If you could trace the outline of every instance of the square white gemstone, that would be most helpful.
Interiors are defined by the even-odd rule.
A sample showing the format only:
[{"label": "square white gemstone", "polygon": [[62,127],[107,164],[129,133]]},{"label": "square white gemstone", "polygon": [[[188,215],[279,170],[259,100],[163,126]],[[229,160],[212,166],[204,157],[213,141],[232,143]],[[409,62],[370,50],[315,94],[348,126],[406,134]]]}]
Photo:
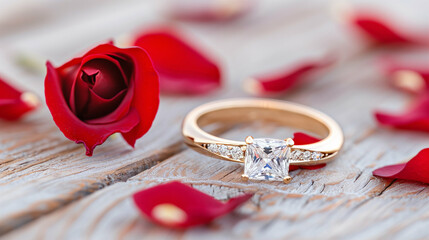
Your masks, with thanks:
[{"label": "square white gemstone", "polygon": [[289,167],[290,147],[288,147],[286,141],[274,139],[260,138],[262,139],[253,139],[253,144],[247,144],[245,160],[245,165],[244,174],[250,178],[248,179],[259,180],[282,181],[284,178],[288,176]]}]

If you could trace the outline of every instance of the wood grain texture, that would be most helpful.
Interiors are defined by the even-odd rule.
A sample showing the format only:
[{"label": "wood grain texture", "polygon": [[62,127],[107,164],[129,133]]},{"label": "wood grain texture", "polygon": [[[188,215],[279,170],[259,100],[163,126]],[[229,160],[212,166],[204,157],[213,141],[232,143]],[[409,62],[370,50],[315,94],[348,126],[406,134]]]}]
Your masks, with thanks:
[{"label": "wood grain texture", "polygon": [[[373,82],[379,73],[369,70],[364,74],[356,74],[361,66],[367,66],[374,60],[370,55],[353,61],[333,72],[330,76],[333,82],[341,80],[345,74],[349,76],[346,87],[342,84],[331,84],[330,89],[334,92],[343,91],[333,102],[315,100],[325,96],[325,92],[316,90],[299,92],[294,98],[328,112],[334,104],[335,108],[330,114],[343,126],[346,137],[344,149],[336,160],[320,170],[300,170],[290,173],[294,180],[289,184],[262,182],[243,182],[239,179],[242,172],[242,165],[210,158],[189,150],[183,151],[122,183],[114,184],[28,225],[6,237],[10,239],[30,237],[56,239],[131,239],[143,237],[198,239],[205,238],[210,239],[229,238],[250,239],[265,238],[282,239],[286,238],[313,239],[383,239],[421,239],[429,234],[427,228],[428,216],[425,201],[429,193],[426,184],[398,181],[387,181],[373,177],[371,172],[375,167],[404,160],[414,154],[425,145],[424,140],[425,136],[420,134],[400,133],[383,129],[377,129],[370,113],[375,106],[373,100],[383,106],[388,101],[394,101],[397,96],[396,92],[386,90],[382,83]],[[199,189],[220,199],[227,199],[242,192],[256,192],[254,198],[236,213],[215,221],[212,225],[183,232],[176,232],[153,225],[140,217],[129,196],[137,190],[171,180],[178,180],[189,183]],[[255,130],[254,126],[235,130],[226,134],[226,137],[241,138]],[[271,128],[260,128],[255,134],[284,135],[283,131]],[[360,96],[363,86],[369,86],[365,90],[366,99]]]},{"label": "wood grain texture", "polygon": [[[0,183],[2,187],[0,191],[3,197],[0,201],[4,207],[0,216],[0,232],[4,233],[108,185],[124,180],[153,165],[180,150],[180,147],[171,149],[167,147],[180,141],[180,124],[185,114],[195,106],[213,99],[235,96],[246,96],[243,92],[236,92],[241,88],[239,80],[251,75],[256,68],[265,72],[267,64],[263,64],[269,58],[278,60],[273,62],[284,64],[290,63],[298,59],[322,54],[334,47],[351,44],[342,38],[333,38],[336,31],[334,23],[326,22],[319,26],[332,29],[329,31],[309,31],[305,41],[300,37],[292,35],[296,27],[306,27],[312,22],[308,19],[303,19],[291,25],[277,25],[271,29],[265,29],[266,23],[271,20],[257,14],[252,21],[256,23],[250,27],[234,24],[225,31],[231,31],[244,28],[242,35],[233,35],[226,39],[224,32],[214,29],[208,31],[201,26],[192,28],[188,26],[190,34],[197,36],[210,47],[217,50],[219,56],[226,60],[225,77],[228,87],[216,94],[205,97],[189,98],[163,97],[159,113],[152,129],[136,146],[136,150],[132,151],[121,139],[115,139],[96,149],[94,158],[85,157],[82,147],[74,144],[63,137],[52,121],[46,108],[28,120],[18,124],[0,123],[5,131],[2,135],[2,158]],[[61,39],[55,49],[45,39],[61,36],[65,29],[81,28],[81,31],[92,31],[92,26],[80,21],[68,21],[60,28],[53,28],[49,31],[33,38],[31,42],[17,38],[16,42],[11,43],[11,50],[22,45],[38,50],[40,55],[45,55],[52,59],[67,59],[67,53],[79,41],[84,46],[109,33],[116,34],[117,28],[96,32],[97,36],[79,35],[82,39]],[[27,78],[30,86],[34,86],[35,91],[42,97],[41,79],[35,79],[34,82]],[[326,39],[329,44],[323,49],[314,44],[316,40],[308,35],[312,35]],[[306,54],[291,54],[286,56],[285,52],[296,52],[297,43],[307,49]],[[243,41],[255,36],[264,30],[263,38],[255,38],[248,45],[238,45]],[[274,44],[271,39],[277,39],[282,53],[266,44]],[[290,16],[277,12],[273,17],[287,20]],[[121,19],[121,23],[129,23],[130,19],[135,19],[136,15],[131,15],[127,18]],[[315,19],[327,19],[323,12],[311,17]],[[313,12],[316,5],[302,9]],[[96,14],[93,21],[98,22],[102,17]],[[258,57],[247,61],[249,53]],[[351,54],[348,50],[340,55],[346,57]],[[149,23],[152,16],[157,14],[153,13],[147,16]],[[258,52],[250,53],[257,48]],[[24,79],[22,86],[27,83]],[[346,48],[351,50],[356,48]]]},{"label": "wood grain texture", "polygon": [[[372,177],[371,171],[377,167],[406,160],[425,146],[426,135],[406,132],[396,132],[378,128],[370,113],[377,108],[399,109],[405,97],[386,86],[373,64],[380,52],[369,51],[365,46],[354,41],[329,17],[327,1],[310,4],[281,0],[265,2],[246,18],[226,24],[175,23],[218,58],[225,72],[225,85],[222,90],[209,96],[189,97],[162,96],[159,114],[151,131],[139,141],[133,151],[119,136],[96,148],[94,157],[85,157],[83,147],[64,138],[51,119],[46,107],[39,112],[19,123],[0,122],[0,234],[6,239],[92,239],[179,238],[193,239],[246,238],[274,238],[330,239],[334,238],[361,239],[394,238],[419,239],[428,236],[427,185],[400,181],[384,181]],[[345,133],[346,143],[338,159],[323,169],[312,171],[299,170],[291,173],[294,178],[292,184],[241,182],[242,165],[208,158],[185,148],[181,143],[180,125],[185,113],[202,103],[220,98],[248,96],[241,89],[242,80],[255,74],[272,71],[302,59],[323,55],[330,51],[340,57],[340,63],[316,81],[295,90],[282,98],[314,107],[337,119]],[[94,4],[83,11],[86,22],[62,9],[64,14],[53,15],[49,21],[33,22],[32,28],[4,28],[12,32],[0,39],[5,48],[0,51],[0,71],[43,96],[42,75],[33,75],[18,68],[10,57],[24,51],[53,60],[57,65],[77,54],[83,49],[113,36],[118,36],[158,21],[167,21],[160,10],[161,3],[133,1],[127,4],[110,1],[100,6]],[[220,199],[226,199],[242,192],[256,192],[255,197],[235,214],[219,219],[212,225],[184,232],[176,232],[157,227],[142,219],[133,206],[130,195],[137,190],[170,180],[181,180]],[[256,125],[251,128],[241,128],[228,132],[226,136],[242,139],[254,128],[260,136],[272,136],[286,134],[276,128]],[[83,33],[70,36],[70,31]]]}]

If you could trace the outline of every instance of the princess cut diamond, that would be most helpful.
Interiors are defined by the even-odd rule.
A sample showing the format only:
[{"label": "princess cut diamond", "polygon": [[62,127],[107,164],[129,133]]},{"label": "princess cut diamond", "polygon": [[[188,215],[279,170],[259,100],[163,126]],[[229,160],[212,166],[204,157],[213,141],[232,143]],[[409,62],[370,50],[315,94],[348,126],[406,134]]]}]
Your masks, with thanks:
[{"label": "princess cut diamond", "polygon": [[288,176],[289,164],[289,157],[291,150],[288,146],[286,141],[282,140],[273,139],[265,138],[259,139],[253,139],[253,143],[247,144],[245,162],[245,168],[244,173],[249,179],[258,180],[282,181]]}]

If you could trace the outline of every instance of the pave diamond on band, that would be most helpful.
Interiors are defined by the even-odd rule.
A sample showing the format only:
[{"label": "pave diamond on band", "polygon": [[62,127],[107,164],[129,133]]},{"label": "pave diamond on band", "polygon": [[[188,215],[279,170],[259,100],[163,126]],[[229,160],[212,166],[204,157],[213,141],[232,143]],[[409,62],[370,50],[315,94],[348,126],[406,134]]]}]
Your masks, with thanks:
[{"label": "pave diamond on band", "polygon": [[244,159],[245,167],[243,176],[243,179],[261,180],[278,181],[289,182],[290,178],[288,174],[289,164],[297,162],[317,161],[323,158],[325,155],[324,153],[298,149],[292,150],[293,145],[288,145],[288,141],[267,138],[257,139],[253,139],[245,146],[229,146],[221,144],[206,144],[205,146],[209,152],[227,158],[231,158],[235,160],[240,160]]},{"label": "pave diamond on band", "polygon": [[[207,144],[201,146],[207,150],[212,153],[221,156],[225,158],[230,158],[234,160],[239,161],[244,159],[244,154],[247,146],[231,146],[220,144],[210,143],[212,144]],[[324,157],[328,157],[330,154],[323,153],[316,151],[302,150],[298,149],[294,150],[292,149],[290,157],[290,162],[296,163],[310,161],[316,161],[320,160]]]},{"label": "pave diamond on band", "polygon": [[[245,180],[261,180],[290,182],[291,178],[288,173],[289,165],[315,165],[328,162],[337,155],[343,143],[343,134],[341,129],[334,120],[322,113],[310,108],[300,105],[279,101],[263,99],[235,99],[214,102],[203,105],[190,112],[184,120],[182,132],[185,142],[195,150],[210,156],[221,159],[240,163],[244,163],[244,173],[241,177]],[[311,131],[324,138],[316,143],[295,146],[292,139],[281,139],[262,138],[254,139],[250,136],[243,141],[235,141],[214,136],[204,131],[199,127],[215,123],[228,123],[258,120],[272,121],[289,126]]]}]

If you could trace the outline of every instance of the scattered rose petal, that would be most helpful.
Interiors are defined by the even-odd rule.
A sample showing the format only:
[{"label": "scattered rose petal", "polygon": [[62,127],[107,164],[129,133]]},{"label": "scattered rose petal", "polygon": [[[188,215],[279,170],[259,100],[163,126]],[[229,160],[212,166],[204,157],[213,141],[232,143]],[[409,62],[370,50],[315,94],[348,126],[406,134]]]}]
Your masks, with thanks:
[{"label": "scattered rose petal", "polygon": [[395,60],[391,58],[384,58],[380,61],[381,63],[381,67],[383,72],[390,81],[392,85],[401,89],[415,94],[429,91],[429,67],[427,67],[427,63],[423,64],[418,64]]},{"label": "scattered rose petal", "polygon": [[36,108],[40,105],[39,99],[33,93],[27,92],[22,92],[13,87],[0,78],[0,118],[6,120],[10,121],[17,120],[30,111],[34,110]]},{"label": "scattered rose petal", "polygon": [[179,33],[169,29],[165,28],[146,32],[136,38],[135,45],[141,47],[146,50],[149,54],[159,75],[160,81],[160,88],[163,93],[178,94],[203,94],[219,88],[221,84],[221,74],[217,64],[204,55],[183,38]]},{"label": "scattered rose petal", "polygon": [[295,132],[293,136],[294,144],[297,145],[302,145],[315,143],[321,140],[321,139],[314,137],[305,133],[299,132]]},{"label": "scattered rose petal", "polygon": [[177,1],[173,0],[169,6],[168,12],[170,16],[177,19],[193,21],[222,21],[235,19],[247,13],[251,9],[253,5],[250,0],[193,0]]},{"label": "scattered rose petal", "polygon": [[252,94],[257,95],[266,95],[283,93],[287,91],[304,80],[307,80],[308,76],[316,71],[327,67],[331,65],[335,62],[334,58],[331,56],[325,56],[324,58],[303,62],[296,64],[292,66],[288,66],[287,69],[282,72],[275,74],[269,74],[264,76],[260,76],[252,78],[244,82],[245,90]]},{"label": "scattered rose petal", "polygon": [[400,129],[404,129],[429,132],[429,95],[423,95],[417,99],[417,100],[408,110],[401,114],[392,115],[380,112],[376,112],[375,116],[377,120],[380,124]]},{"label": "scattered rose petal", "polygon": [[351,29],[356,30],[373,43],[384,45],[393,45],[428,44],[429,36],[427,29],[428,25],[428,21],[421,21],[427,17],[427,9],[429,5],[427,1],[400,1],[379,0],[375,1],[337,1],[333,2],[332,8],[334,15],[341,22],[345,22]]},{"label": "scattered rose petal", "polygon": [[169,227],[182,229],[204,224],[211,222],[211,221],[232,211],[240,205],[251,198],[254,194],[247,194],[230,199],[226,202],[220,201],[185,184],[175,181],[149,188],[136,193],[133,196],[134,202],[143,214],[150,220],[161,225]]},{"label": "scattered rose petal", "polygon": [[425,183],[429,183],[429,148],[427,148],[422,150],[415,156],[412,159],[405,163],[398,164],[385,166],[386,167],[379,168],[373,171],[373,175],[375,176],[387,178],[398,179],[410,180],[423,182]]},{"label": "scattered rose petal", "polygon": [[378,17],[373,14],[363,13],[355,13],[350,19],[351,23],[368,37],[374,41],[378,43],[385,44],[408,43],[416,43],[420,41],[415,38],[414,40],[412,36],[408,36],[407,33],[402,32],[393,25],[393,23],[389,23],[386,19],[382,19]]},{"label": "scattered rose petal", "polygon": [[[302,145],[314,143],[320,141],[320,139],[314,137],[304,133],[300,132],[295,132],[293,138],[295,145]],[[306,166],[302,166],[290,165],[289,167],[289,171],[293,171],[299,169],[315,170],[318,169],[322,168],[326,166],[326,164],[317,164],[319,165]]]}]

